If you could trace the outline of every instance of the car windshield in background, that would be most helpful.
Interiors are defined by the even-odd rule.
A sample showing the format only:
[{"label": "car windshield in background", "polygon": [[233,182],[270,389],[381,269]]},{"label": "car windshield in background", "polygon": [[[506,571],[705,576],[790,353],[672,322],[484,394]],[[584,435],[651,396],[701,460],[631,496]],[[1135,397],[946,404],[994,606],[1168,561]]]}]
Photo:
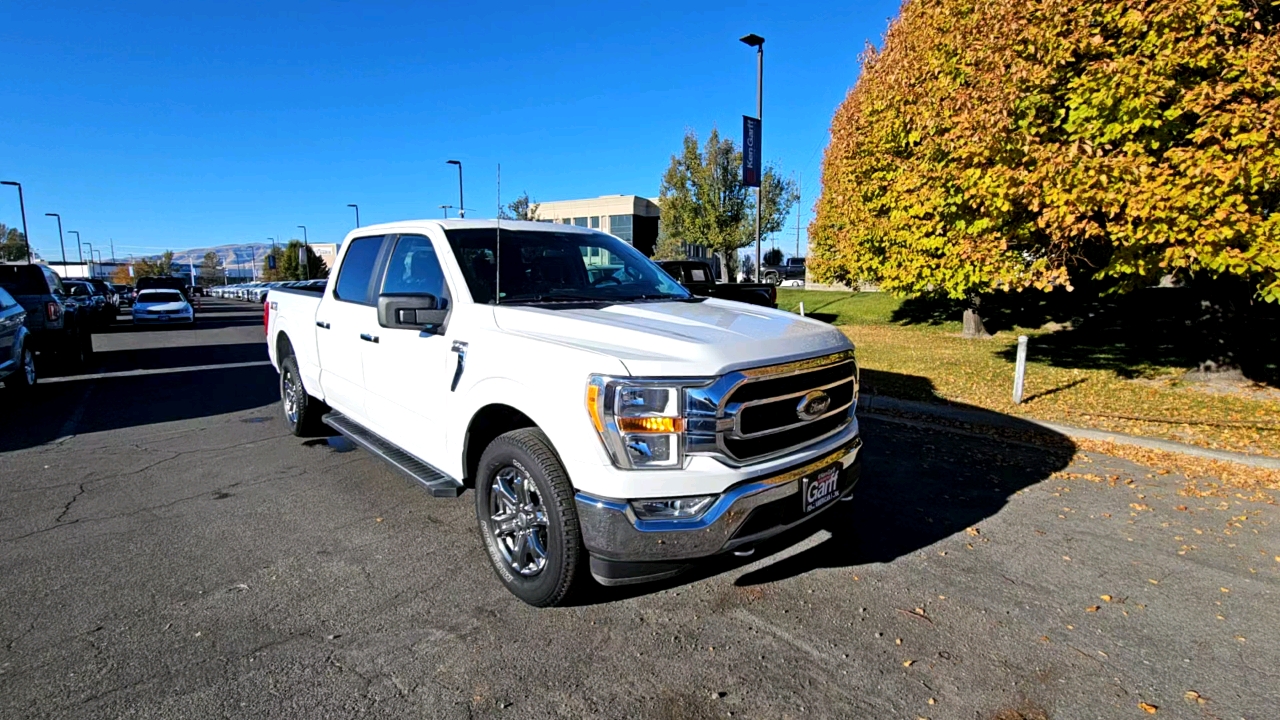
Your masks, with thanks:
[{"label": "car windshield in background", "polygon": [[139,294],[138,302],[143,303],[164,303],[183,302],[184,299],[180,292],[173,291],[150,291]]},{"label": "car windshield in background", "polygon": [[617,238],[599,233],[589,233],[517,230],[501,230],[501,274],[499,278],[495,229],[449,229],[446,234],[473,298],[478,303],[493,303],[495,290],[501,293],[501,303],[534,303],[579,302],[615,303],[648,300],[691,300],[692,296],[641,253]]}]

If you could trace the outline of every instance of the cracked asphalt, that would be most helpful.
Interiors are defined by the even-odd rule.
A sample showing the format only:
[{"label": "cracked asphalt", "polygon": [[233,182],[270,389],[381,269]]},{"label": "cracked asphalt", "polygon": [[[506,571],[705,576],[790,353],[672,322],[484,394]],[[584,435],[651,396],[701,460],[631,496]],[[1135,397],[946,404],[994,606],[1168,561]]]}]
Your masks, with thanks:
[{"label": "cracked asphalt", "polygon": [[835,718],[1275,718],[1280,702],[1280,515],[1275,505],[1178,495],[1183,480],[1107,456],[1076,453],[1065,437],[1041,436],[1020,444],[865,416],[866,470],[857,498],[746,560],[724,561],[668,584],[586,592],[573,607],[536,611],[508,596],[490,571],[475,530],[471,497],[435,500],[368,456],[337,441],[297,439],[287,434],[276,404],[276,377],[266,360],[257,307],[207,300],[197,329],[136,332],[125,325],[95,338],[97,368],[89,376],[53,378],[19,406],[0,391],[0,712],[4,718],[404,717]]}]

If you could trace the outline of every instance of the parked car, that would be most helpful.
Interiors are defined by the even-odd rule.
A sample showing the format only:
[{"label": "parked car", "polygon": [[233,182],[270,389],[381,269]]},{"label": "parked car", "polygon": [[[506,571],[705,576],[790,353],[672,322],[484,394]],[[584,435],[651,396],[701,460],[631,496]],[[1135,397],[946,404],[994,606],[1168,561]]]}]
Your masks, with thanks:
[{"label": "parked car", "polygon": [[26,310],[25,327],[31,332],[34,350],[42,357],[56,355],[74,365],[84,365],[93,352],[92,331],[88,310],[82,311],[78,303],[71,303],[60,277],[52,270],[41,264],[14,263],[0,265],[0,286]]},{"label": "parked car", "polygon": [[112,285],[101,279],[92,278],[87,280],[95,288],[105,297],[108,306],[110,317],[110,321],[114,321],[116,316],[119,314],[120,304],[118,296]]},{"label": "parked car", "polygon": [[31,332],[25,325],[26,310],[15,298],[0,287],[0,379],[8,390],[21,391],[31,388],[37,383],[36,361]]},{"label": "parked car", "polygon": [[759,279],[780,286],[784,281],[793,280],[804,281],[806,277],[805,258],[801,257],[786,258],[784,263],[780,265],[764,265]]},{"label": "parked car", "polygon": [[194,309],[185,296],[179,291],[170,289],[146,289],[140,291],[133,307],[132,317],[134,325],[151,324],[194,324]]},{"label": "parked car", "polygon": [[189,298],[190,287],[183,279],[169,276],[170,277],[146,277],[138,278],[135,284],[135,302],[137,293],[149,289],[168,289],[175,290],[183,294],[184,298]]},{"label": "parked car", "polygon": [[69,279],[63,281],[63,285],[66,289],[70,300],[76,303],[86,314],[89,323],[92,327],[97,328],[107,324],[114,316],[104,294],[91,283],[82,279]]},{"label": "parked car", "polygon": [[122,284],[110,284],[117,295],[119,303],[121,307],[132,305],[133,291],[130,286]]},{"label": "parked car", "polygon": [[699,260],[683,260],[681,261],[660,261],[656,264],[663,269],[694,295],[702,297],[712,297],[748,303],[772,308],[776,307],[777,295],[776,284],[726,283],[717,283],[709,263]]},{"label": "parked car", "polygon": [[[322,289],[272,289],[263,308],[268,353],[280,376],[283,417],[294,434],[307,435],[323,422],[440,496],[455,497],[471,486],[483,545],[498,579],[516,596],[535,607],[561,604],[572,586],[589,575],[607,586],[669,578],[704,559],[729,552],[750,553],[758,543],[814,517],[851,492],[860,474],[861,436],[855,412],[859,380],[851,342],[828,324],[777,310],[693,295],[637,250],[617,238],[582,227],[502,221],[500,253],[494,221],[425,220],[363,227],[347,235],[330,282]],[[622,268],[593,281],[586,261]]]}]

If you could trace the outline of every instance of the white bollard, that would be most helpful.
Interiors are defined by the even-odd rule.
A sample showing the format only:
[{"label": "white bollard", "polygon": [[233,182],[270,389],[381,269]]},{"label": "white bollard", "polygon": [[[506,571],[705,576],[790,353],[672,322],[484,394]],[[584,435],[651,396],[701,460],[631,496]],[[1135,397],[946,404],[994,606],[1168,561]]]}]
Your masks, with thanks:
[{"label": "white bollard", "polygon": [[1024,335],[1018,337],[1018,343],[1013,391],[1013,402],[1020,405],[1023,397],[1026,363],[1028,337]]},{"label": "white bollard", "polygon": [[799,313],[801,316],[805,316],[805,310],[803,301],[802,300],[799,304]]}]

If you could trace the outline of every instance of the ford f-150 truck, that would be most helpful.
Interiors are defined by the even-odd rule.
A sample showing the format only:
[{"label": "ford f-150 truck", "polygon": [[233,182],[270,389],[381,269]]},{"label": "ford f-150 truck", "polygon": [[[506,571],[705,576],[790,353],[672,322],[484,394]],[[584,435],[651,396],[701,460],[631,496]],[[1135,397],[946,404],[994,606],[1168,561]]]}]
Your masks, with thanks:
[{"label": "ford f-150 truck", "polygon": [[528,222],[423,219],[359,228],[346,237],[329,283],[320,289],[271,289],[263,306],[268,352],[280,375],[283,416],[300,437],[330,427],[422,484],[436,496],[456,497],[473,488],[480,535],[498,578],[517,597],[535,606],[555,605],[589,574],[605,586],[671,577],[703,558],[731,552],[747,555],[758,543],[815,516],[850,494],[859,477],[858,372],[849,339],[827,324],[777,310],[692,295],[625,241],[587,228]]}]

